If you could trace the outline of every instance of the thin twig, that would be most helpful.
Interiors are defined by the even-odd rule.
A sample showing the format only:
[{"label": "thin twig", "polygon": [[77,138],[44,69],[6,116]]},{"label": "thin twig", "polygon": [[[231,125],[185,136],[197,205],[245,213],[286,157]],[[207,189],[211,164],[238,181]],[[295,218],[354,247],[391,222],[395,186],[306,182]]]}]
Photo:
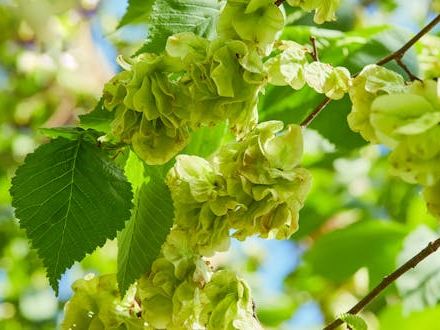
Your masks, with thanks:
[{"label": "thin twig", "polygon": [[[430,255],[437,251],[440,247],[440,237],[434,241],[430,242],[427,246],[404,264],[392,273],[384,278],[384,279],[361,300],[352,308],[347,312],[350,314],[356,314],[362,310],[366,306],[382,292],[391,284],[406,272],[415,267],[422,261]],[[336,328],[344,323],[339,317],[323,329],[326,330],[331,330]]]},{"label": "thin twig", "polygon": [[439,14],[419,32],[404,45],[399,49],[393,53],[387,56],[380,60],[375,64],[379,65],[383,65],[396,59],[399,58],[401,59],[408,50],[419,40],[439,23],[440,23],[440,14]]},{"label": "thin twig", "polygon": [[[376,64],[381,66],[391,61],[395,60],[405,71],[407,73],[411,80],[420,80],[419,78],[412,74],[408,67],[404,64],[401,60],[405,54],[413,45],[438,24],[440,23],[440,15],[438,15],[419,32],[399,49],[391,54],[376,62]],[[302,127],[307,127],[314,118],[331,102],[331,99],[326,98],[326,99],[322,101],[308,117],[301,124]],[[277,0],[276,5],[279,1],[281,3],[285,0]]]},{"label": "thin twig", "polygon": [[412,73],[410,69],[408,67],[402,60],[401,58],[396,58],[395,60],[398,65],[405,71],[411,81],[416,81],[414,80],[422,81],[422,80]]},{"label": "thin twig", "polygon": [[407,66],[402,60],[407,51],[419,40],[439,23],[440,23],[440,15],[438,15],[428,24],[412,38],[403,46],[399,49],[393,53],[387,56],[380,60],[375,64],[379,65],[383,65],[394,60],[407,74],[411,81],[418,80],[420,81],[421,79],[414,75]]},{"label": "thin twig", "polygon": [[301,122],[300,126],[303,128],[307,127],[322,110],[333,100],[327,97],[326,97],[315,109],[306,119]]},{"label": "thin twig", "polygon": [[311,55],[314,61],[320,62],[319,61],[319,56],[317,48],[316,39],[314,36],[310,36],[310,40],[312,47],[312,51]]}]

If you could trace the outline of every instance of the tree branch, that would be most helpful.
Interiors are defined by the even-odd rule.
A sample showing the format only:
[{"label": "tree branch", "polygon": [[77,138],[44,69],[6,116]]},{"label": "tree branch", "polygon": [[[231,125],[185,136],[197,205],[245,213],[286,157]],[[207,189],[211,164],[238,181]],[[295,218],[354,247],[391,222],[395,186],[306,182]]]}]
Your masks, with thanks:
[{"label": "tree branch", "polygon": [[[352,314],[356,314],[362,310],[366,306],[391,284],[406,272],[415,267],[422,261],[430,255],[437,251],[440,247],[440,237],[434,241],[430,242],[426,247],[400,267],[392,273],[384,278],[384,279],[361,300],[353,307],[346,313]],[[341,319],[338,318],[334,321],[324,328],[324,330],[331,330],[336,328],[344,323]]]},{"label": "tree branch", "polygon": [[398,65],[404,70],[412,82],[413,81],[418,80],[418,81],[422,81],[422,80],[412,73],[410,69],[408,67],[402,60],[401,58],[396,58],[395,60]]},{"label": "tree branch", "polygon": [[320,62],[319,61],[319,55],[316,43],[316,38],[314,36],[310,36],[310,40],[312,47],[312,51],[311,55],[314,61]]},{"label": "tree branch", "polygon": [[302,128],[306,128],[314,119],[314,118],[333,100],[327,97],[314,109],[314,111],[303,120],[300,125]]},{"label": "tree branch", "polygon": [[440,23],[440,15],[438,15],[429,23],[403,46],[399,49],[393,53],[387,56],[380,60],[375,64],[379,65],[383,65],[387,63],[393,61],[391,60],[401,59],[410,48],[419,40],[431,30],[439,23]]},{"label": "tree branch", "polygon": [[[402,58],[411,47],[438,24],[440,23],[440,15],[438,15],[419,32],[399,49],[391,54],[378,61],[376,64],[381,66],[395,60],[400,67],[406,72],[411,80],[421,80],[413,74],[412,74],[408,67],[402,62]],[[303,127],[307,127],[313,120],[331,101],[331,99],[325,98],[315,109],[300,125]],[[279,1],[281,3],[285,0],[277,0],[276,5]]]}]

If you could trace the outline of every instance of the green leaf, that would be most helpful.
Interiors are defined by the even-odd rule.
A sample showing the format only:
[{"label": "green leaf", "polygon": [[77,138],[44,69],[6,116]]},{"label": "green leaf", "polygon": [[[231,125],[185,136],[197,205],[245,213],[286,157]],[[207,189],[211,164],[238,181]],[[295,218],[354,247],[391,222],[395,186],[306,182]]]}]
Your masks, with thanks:
[{"label": "green leaf", "polygon": [[16,215],[42,260],[46,268],[50,283],[54,289],[58,291],[58,281],[63,272],[75,262],[80,260],[88,253],[93,252],[95,248],[104,244],[106,240],[114,238],[118,230],[122,229],[130,214],[132,194],[130,185],[119,168],[112,163],[100,148],[80,137],[77,141],[59,138],[39,147],[35,152],[27,156],[23,165],[19,167],[12,181],[11,194],[13,198],[12,204],[16,210]]},{"label": "green leaf", "polygon": [[348,313],[344,313],[339,316],[340,319],[350,326],[351,329],[356,330],[367,330],[368,328],[366,323],[364,319],[358,315],[350,314]]},{"label": "green leaf", "polygon": [[367,267],[369,271],[372,286],[376,285],[382,277],[386,275],[395,269],[394,261],[400,249],[403,240],[407,232],[404,226],[396,223],[381,221],[362,221],[349,226],[329,233],[318,239],[312,247],[305,255],[305,261],[310,264],[314,272],[339,284],[351,276],[362,267]]},{"label": "green leaf", "polygon": [[70,140],[76,140],[82,138],[92,143],[95,143],[100,135],[99,133],[91,129],[85,130],[81,128],[77,127],[56,127],[52,128],[40,128],[39,131],[43,134],[52,139],[55,139],[61,137]]},{"label": "green leaf", "polygon": [[[318,119],[313,121],[309,127],[318,131],[323,136],[336,146],[341,151],[351,150],[364,146],[365,142],[359,134],[353,132],[349,127],[347,123],[347,117],[350,112],[351,104],[347,95],[341,100],[333,101],[318,115]],[[334,123],[338,123],[338,127],[335,127]]]},{"label": "green leaf", "polygon": [[419,188],[413,185],[410,185],[395,177],[389,177],[382,186],[383,188],[378,191],[379,197],[377,204],[383,206],[391,219],[410,219],[410,221],[420,221],[421,224],[429,215],[424,215],[425,210],[420,210],[415,216],[408,216],[408,212],[410,211],[411,203],[413,203],[415,199],[426,208],[419,196]]},{"label": "green leaf", "polygon": [[129,0],[127,9],[118,26],[120,28],[128,24],[136,23],[147,22],[148,18],[151,13],[152,7],[155,1],[156,0]]},{"label": "green leaf", "polygon": [[[303,209],[301,210],[300,219],[300,225],[298,230],[292,238],[296,240],[300,240],[315,233],[327,222],[329,218],[333,217],[335,212],[335,204],[342,210],[347,208],[347,202],[345,198],[340,192],[339,185],[335,184],[334,171],[334,162],[336,158],[340,158],[344,156],[338,153],[326,154],[322,161],[314,164],[304,164],[304,167],[312,169],[313,184]],[[326,168],[323,172],[320,163]],[[316,170],[318,167],[320,170]]]},{"label": "green leaf", "polygon": [[92,129],[100,132],[107,133],[111,132],[111,124],[114,118],[114,112],[109,111],[104,108],[103,103],[103,98],[97,104],[93,111],[84,115],[79,116],[80,120],[80,127],[87,129]]},{"label": "green leaf", "polygon": [[164,50],[168,37],[174,34],[182,32],[192,32],[200,36],[208,38],[214,38],[216,30],[216,23],[219,15],[220,3],[218,0],[156,0],[153,5],[151,14],[148,21],[149,27],[149,36],[146,42],[136,54],[148,52],[159,53]]},{"label": "green leaf", "polygon": [[182,153],[190,155],[196,155],[202,157],[207,157],[211,155],[225,142],[233,138],[228,129],[228,125],[226,123],[222,123],[217,125],[213,127],[203,127],[198,129],[191,134],[191,138],[190,142],[187,146]]},{"label": "green leaf", "polygon": [[[406,313],[417,310],[422,310],[428,307],[435,306],[440,300],[440,253],[437,252],[429,256],[415,267],[400,277],[396,282],[398,290],[403,299],[403,308]],[[427,246],[428,243],[438,238],[437,234],[426,226],[421,226],[411,233],[405,240],[403,249],[397,259],[398,264],[400,265],[407,261]]]},{"label": "green leaf", "polygon": [[40,127],[39,132],[50,138],[54,139],[60,137],[62,137],[71,140],[77,140],[80,136],[84,134],[85,131],[81,128],[75,127],[56,127],[54,128],[41,128]]},{"label": "green leaf", "polygon": [[[374,63],[397,50],[405,44],[411,37],[411,33],[407,30],[388,26],[373,37],[354,53],[350,56],[346,58],[347,62],[343,65],[353,70],[359,71],[368,64]],[[406,53],[402,60],[415,75],[419,74],[418,60],[415,50],[411,48]],[[389,69],[397,72],[404,76],[406,76],[404,70],[394,62],[390,62],[385,66]]]},{"label": "green leaf", "polygon": [[131,218],[126,227],[121,233],[118,238],[118,272],[117,277],[121,294],[124,294],[131,284],[135,282],[141,275],[148,272],[153,262],[159,254],[162,245],[165,241],[168,234],[173,223],[174,215],[173,205],[169,189],[165,183],[164,179],[167,169],[170,167],[166,165],[160,166],[152,166],[144,168],[143,162],[139,160],[135,154],[131,153],[126,166],[126,171],[127,175],[132,182],[135,189],[135,206],[133,210]]},{"label": "green leaf", "polygon": [[148,183],[149,178],[146,174],[145,167],[145,163],[137,156],[135,152],[129,150],[127,159],[124,168],[125,174],[129,182],[131,183],[133,192],[136,192],[143,183]]},{"label": "green leaf", "polygon": [[422,311],[413,312],[409,314],[404,312],[403,306],[399,305],[385,307],[379,317],[380,323],[379,329],[384,330],[411,330],[420,329],[439,330],[440,328],[438,321],[438,318],[440,314],[440,306],[425,309]]},{"label": "green leaf", "polygon": [[269,327],[276,327],[283,323],[291,318],[295,311],[299,306],[299,302],[292,297],[287,295],[278,295],[275,297],[271,297],[270,299],[259,301],[257,303],[257,315],[262,324]]}]

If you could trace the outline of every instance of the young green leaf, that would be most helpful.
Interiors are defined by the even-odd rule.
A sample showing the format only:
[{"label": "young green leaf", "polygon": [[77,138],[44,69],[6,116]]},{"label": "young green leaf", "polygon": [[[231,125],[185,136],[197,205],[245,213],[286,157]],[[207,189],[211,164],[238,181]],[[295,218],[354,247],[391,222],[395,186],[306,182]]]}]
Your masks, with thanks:
[{"label": "young green leaf", "polygon": [[107,133],[111,131],[111,123],[113,120],[115,115],[114,112],[108,111],[104,108],[103,103],[103,98],[97,104],[93,111],[89,113],[79,116],[80,120],[80,127],[87,129],[92,129],[96,130],[100,132]]},{"label": "young green leaf", "polygon": [[[131,219],[118,238],[118,272],[117,277],[120,291],[123,295],[131,284],[139,278],[143,274],[148,272],[154,260],[158,257],[161,247],[167,236],[173,223],[174,211],[172,202],[169,190],[165,183],[164,178],[166,171],[166,165],[157,167],[147,167],[145,171],[143,163],[134,153],[130,153],[126,168],[127,175],[132,182],[135,190],[135,204]],[[142,179],[142,172],[144,175]]]},{"label": "young green leaf", "polygon": [[348,325],[349,325],[351,329],[356,330],[367,330],[368,328],[366,323],[364,319],[358,315],[346,313],[343,314],[338,317],[343,321]]},{"label": "young green leaf", "polygon": [[77,140],[59,138],[39,147],[35,152],[27,156],[25,162],[17,171],[12,183],[11,194],[13,198],[12,204],[16,210],[16,215],[42,260],[46,268],[50,283],[54,289],[58,292],[58,281],[63,272],[75,262],[80,260],[88,253],[93,252],[95,248],[104,244],[106,240],[115,238],[117,230],[122,229],[130,214],[132,195],[130,185],[118,167],[111,162],[102,150],[80,136]]},{"label": "young green leaf", "polygon": [[[412,269],[401,276],[396,282],[398,290],[403,299],[403,308],[406,313],[425,309],[436,305],[440,300],[440,256],[437,254],[433,254],[419,264],[416,268]],[[403,248],[396,260],[398,264],[402,264],[412,257],[430,242],[437,238],[438,234],[426,226],[420,226],[405,239]]]},{"label": "young green leaf", "polygon": [[147,22],[154,2],[154,0],[129,0],[127,9],[118,26],[120,28],[128,24],[135,23]]}]

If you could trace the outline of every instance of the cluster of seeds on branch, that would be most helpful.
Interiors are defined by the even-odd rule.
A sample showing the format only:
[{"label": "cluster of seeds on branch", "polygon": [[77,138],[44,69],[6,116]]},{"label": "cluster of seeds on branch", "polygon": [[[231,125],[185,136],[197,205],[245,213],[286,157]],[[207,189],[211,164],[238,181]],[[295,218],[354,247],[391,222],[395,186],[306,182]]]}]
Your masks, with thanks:
[{"label": "cluster of seeds on branch", "polygon": [[321,24],[327,21],[331,21],[336,20],[335,13],[340,4],[341,0],[287,0],[287,3],[292,6],[297,6],[301,8],[306,11],[310,11],[315,10],[314,20],[317,24]]},{"label": "cluster of seeds on branch", "polygon": [[164,164],[185,147],[189,140],[190,131],[201,126],[211,126],[228,119],[235,133],[240,136],[254,128],[258,120],[256,104],[259,92],[267,80],[264,71],[262,58],[270,52],[276,34],[283,28],[284,20],[280,9],[268,1],[229,1],[226,6],[219,21],[217,39],[210,41],[190,33],[180,33],[169,38],[164,55],[144,54],[136,58],[126,71],[119,73],[104,88],[104,106],[111,111],[116,111],[113,127],[113,134],[126,143],[131,143],[137,154],[149,164]]},{"label": "cluster of seeds on branch", "polygon": [[275,43],[275,55],[264,63],[268,74],[269,83],[278,86],[284,86],[288,85],[297,90],[303,88],[306,84],[317,92],[324,94],[328,97],[335,100],[340,99],[348,92],[351,82],[350,72],[345,67],[332,67],[331,65],[317,61],[309,62],[306,55],[311,52],[307,48],[292,41],[286,41],[282,40]]},{"label": "cluster of seeds on branch", "polygon": [[433,35],[425,35],[419,42],[420,44],[418,60],[419,60],[419,65],[425,79],[434,79],[440,77],[440,37]]},{"label": "cluster of seeds on branch", "polygon": [[311,175],[304,169],[299,167],[302,150],[301,128],[292,124],[283,131],[283,123],[274,121],[260,124],[239,142],[233,142],[224,146],[209,161],[196,156],[179,155],[176,164],[169,172],[167,181],[171,191],[175,209],[175,224],[162,249],[161,257],[154,262],[152,272],[139,281],[138,286],[146,321],[156,328],[177,329],[183,325],[190,330],[197,324],[215,329],[256,329],[249,289],[245,283],[229,271],[212,272],[206,264],[203,257],[228,249],[231,231],[239,240],[257,234],[263,237],[287,238],[297,230],[298,213],[310,188]]},{"label": "cluster of seeds on branch", "polygon": [[[321,62],[307,63],[307,48],[290,41],[276,43],[274,53],[274,41],[284,25],[283,12],[269,0],[240,1],[227,1],[219,20],[216,39],[210,41],[190,33],[182,33],[169,37],[164,54],[143,54],[123,65],[127,70],[116,75],[104,88],[104,105],[107,110],[116,112],[111,132],[121,141],[132,145],[136,153],[147,163],[153,165],[166,163],[188,144],[191,131],[202,126],[213,126],[228,119],[233,131],[239,138],[254,128],[258,120],[257,103],[259,94],[268,82],[277,85],[289,85],[296,89],[302,88],[306,83],[320,93],[325,93],[329,98],[339,99],[348,91],[350,79],[349,71],[341,67],[336,68]],[[265,63],[264,58],[272,53],[272,57]]]},{"label": "cluster of seeds on branch", "polygon": [[264,76],[257,72],[248,71],[245,67],[246,57],[250,55],[248,47],[241,41],[218,41],[211,42],[189,33],[170,37],[165,55],[143,54],[132,63],[130,69],[115,76],[106,86],[104,92],[104,104],[106,108],[115,112],[112,133],[122,141],[132,145],[136,153],[146,162],[153,165],[166,163],[188,144],[190,131],[201,126],[209,126],[228,119],[237,133],[241,133],[256,125],[256,105],[258,92],[264,80]]},{"label": "cluster of seeds on branch", "polygon": [[[223,270],[213,272],[205,258],[228,248],[231,234],[241,240],[252,235],[282,239],[289,238],[298,228],[298,213],[310,188],[311,177],[308,171],[299,166],[303,144],[300,126],[290,125],[283,130],[283,122],[271,121],[260,124],[239,142],[232,142],[224,146],[208,160],[195,156],[180,155],[166,177],[175,208],[175,223],[149,273],[141,278],[125,299],[128,303],[121,302],[116,286],[115,278],[100,278],[89,281],[83,280],[77,282],[74,297],[68,305],[64,325],[67,330],[73,324],[112,324],[127,324],[129,316],[142,315],[142,322],[138,317],[132,323],[150,329],[192,329],[196,328],[221,329],[256,329],[260,327],[254,315],[249,287],[231,271]],[[108,285],[94,297],[102,280]],[[112,312],[112,306],[120,306]]]},{"label": "cluster of seeds on branch", "polygon": [[[316,62],[309,63],[306,58],[307,48],[290,41],[274,43],[284,25],[283,11],[270,0],[229,0],[219,18],[216,40],[208,40],[187,32],[169,37],[163,54],[143,54],[126,64],[126,70],[116,75],[104,88],[104,107],[116,114],[112,123],[112,136],[131,145],[140,158],[150,165],[166,163],[182,150],[188,142],[191,131],[203,126],[211,126],[226,120],[238,139],[224,146],[208,159],[195,156],[179,155],[167,178],[175,209],[175,223],[149,273],[144,275],[122,301],[115,288],[115,277],[80,281],[76,286],[75,295],[67,306],[63,328],[69,329],[79,322],[86,328],[94,322],[103,328],[122,327],[129,329],[260,329],[254,310],[249,288],[245,282],[228,270],[213,271],[206,259],[216,252],[228,249],[231,235],[241,240],[252,235],[281,239],[289,238],[298,228],[298,213],[310,188],[311,177],[308,171],[299,167],[303,143],[300,127],[276,121],[258,123],[257,102],[259,93],[267,83],[302,88],[306,83],[317,91],[335,99],[341,98],[350,86],[350,76],[347,70]],[[317,9],[315,20],[320,21],[334,18],[334,0],[327,8],[313,0],[292,3],[308,10]],[[102,281],[111,282],[101,294],[91,294]]]},{"label": "cluster of seeds on branch", "polygon": [[438,192],[440,184],[440,146],[438,142],[440,138],[440,96],[437,82],[431,80],[421,81],[416,81],[406,84],[400,75],[384,68],[373,65],[365,68],[359,76],[354,79],[350,94],[353,104],[353,109],[348,119],[352,129],[359,132],[370,142],[384,144],[392,149],[389,159],[393,173],[407,182],[421,185],[425,187],[425,198],[429,208],[433,214],[440,217],[440,201]]},{"label": "cluster of seeds on branch", "polygon": [[124,299],[121,299],[118,288],[115,274],[107,275],[96,277],[91,274],[82,279],[78,280],[72,285],[74,295],[65,306],[65,316],[62,325],[62,329],[70,330],[89,329],[144,329],[144,321],[135,316],[142,310],[135,300],[135,286],[129,289]]}]

